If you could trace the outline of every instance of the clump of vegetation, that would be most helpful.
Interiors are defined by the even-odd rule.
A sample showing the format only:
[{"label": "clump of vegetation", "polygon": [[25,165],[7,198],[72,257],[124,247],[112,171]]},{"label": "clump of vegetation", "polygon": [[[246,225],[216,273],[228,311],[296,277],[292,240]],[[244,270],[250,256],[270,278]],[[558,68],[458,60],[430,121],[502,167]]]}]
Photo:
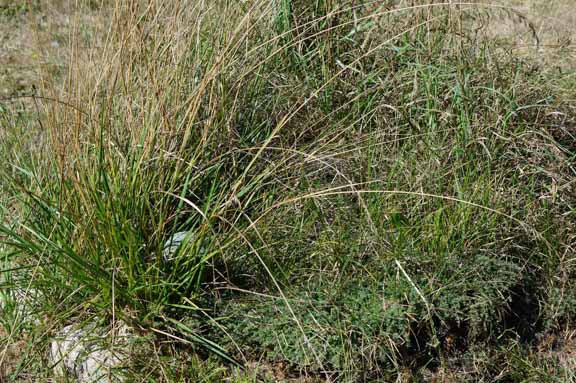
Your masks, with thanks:
[{"label": "clump of vegetation", "polygon": [[[112,322],[119,319],[141,330],[155,348],[156,366],[149,366],[149,353],[136,354],[127,370],[136,379],[147,376],[155,381],[279,380],[292,377],[342,381],[461,379],[552,379],[569,371],[564,362],[546,358],[534,351],[544,337],[558,337],[572,325],[576,308],[573,284],[574,120],[568,87],[571,75],[553,77],[528,58],[520,59],[483,35],[482,21],[501,6],[412,2],[258,0],[188,4],[182,1],[85,4],[111,16],[106,35],[83,30],[70,43],[99,46],[95,50],[73,49],[66,82],[44,85],[34,103],[36,116],[27,119],[0,103],[6,127],[1,133],[0,153],[8,160],[1,166],[0,197],[6,213],[0,229],[3,290],[11,299],[21,290],[34,291],[38,301],[32,314],[48,320],[46,326],[26,325],[13,308],[0,316],[0,325],[11,331],[10,339],[29,339],[28,357],[9,373],[12,379],[51,375],[43,351],[52,330],[65,323],[95,317]],[[168,262],[162,255],[166,240],[181,231],[191,232],[190,240]]]}]

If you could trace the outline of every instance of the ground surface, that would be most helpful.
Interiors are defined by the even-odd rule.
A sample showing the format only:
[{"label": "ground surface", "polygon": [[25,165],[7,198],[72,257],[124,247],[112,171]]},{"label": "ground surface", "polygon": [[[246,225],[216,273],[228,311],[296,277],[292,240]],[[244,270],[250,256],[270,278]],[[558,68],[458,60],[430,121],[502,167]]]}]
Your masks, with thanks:
[{"label": "ground surface", "polygon": [[[40,112],[31,96],[52,88],[67,78],[69,68],[72,49],[82,49],[97,55],[109,19],[104,6],[83,7],[81,14],[67,1],[37,1],[25,6],[11,0],[0,0],[0,114],[21,116],[23,122],[20,126],[25,137],[27,125],[34,125]],[[539,63],[539,72],[576,70],[576,9],[570,0],[547,1],[543,0],[501,0],[499,4],[512,7],[519,12],[517,16],[501,15],[489,16],[482,27],[496,39],[503,39],[503,45],[520,57],[527,57]],[[576,368],[576,339],[573,328],[568,324],[559,331],[544,335],[530,346],[529,351],[518,351],[524,364],[533,364],[535,381],[548,373],[547,368],[562,371],[555,381],[568,381],[574,377],[567,372]],[[259,379],[301,382],[321,381],[319,377],[299,377],[300,371],[286,365],[282,358],[296,360],[305,366],[314,362],[300,360],[300,356],[275,354],[271,361],[260,362],[257,356],[244,349],[249,367],[258,373],[243,375],[238,372],[227,374],[220,371],[223,367],[211,360],[188,360],[183,356],[183,364],[194,365],[204,363],[210,366],[202,378],[209,382],[237,377],[238,381],[255,381]],[[481,351],[464,363],[458,362],[459,339],[456,332],[443,335],[441,347],[457,349],[451,355],[452,360],[419,378],[423,381],[448,382],[464,381],[468,368],[490,369],[490,357],[474,359]],[[282,309],[271,309],[260,302],[248,299],[235,301],[235,307],[223,309],[228,319],[238,315],[256,318],[245,337],[256,342],[259,331],[266,332],[266,318],[287,315]],[[0,337],[9,340],[0,344],[0,381],[16,369],[21,361],[18,356],[25,352],[29,339],[0,322]],[[338,253],[338,243],[358,240],[355,234],[320,231],[305,241],[320,243],[319,248],[309,247],[314,254]],[[307,301],[296,292],[292,292],[296,310],[289,315],[298,316],[307,329],[323,329],[336,318],[319,311],[318,316],[308,320],[307,313],[301,313],[297,310],[311,306],[310,312],[317,309],[313,300]],[[370,317],[380,315],[380,311],[362,312],[370,297],[343,294],[351,306],[359,308],[359,321],[364,320],[371,326]],[[0,186],[0,205],[6,207],[1,217],[8,224],[12,218],[7,212],[18,211],[18,203],[8,198]],[[334,297],[330,288],[322,287],[326,291],[321,291],[315,299],[328,305]],[[494,351],[495,360],[505,354],[502,349],[520,347],[515,342]],[[19,375],[22,381],[34,381],[37,371],[33,373],[25,372]],[[336,216],[326,218],[330,224],[348,220],[347,215]],[[298,226],[298,222],[288,222],[283,235],[289,238],[291,228]],[[163,377],[171,376],[177,381],[180,371],[162,371]],[[329,273],[339,274],[327,259],[326,265],[320,264]],[[69,42],[78,36],[86,45],[71,47]],[[325,337],[345,338],[346,334],[326,331]],[[158,346],[162,350],[179,348],[167,342]],[[398,375],[398,381],[412,381],[407,371],[406,376]],[[394,225],[406,225],[400,213]],[[57,85],[50,95],[57,95],[61,88]],[[235,329],[232,323],[228,326],[241,334],[243,329]],[[569,246],[565,257],[572,257]],[[303,286],[316,281],[301,281]],[[555,196],[555,192],[551,186],[550,196]],[[382,342],[393,341],[389,339],[377,339]],[[548,198],[543,191],[541,200]],[[276,293],[262,290],[261,294]],[[384,300],[381,307],[389,308]],[[147,355],[137,356],[146,361]],[[352,280],[346,286],[356,285]],[[0,130],[0,140],[4,138],[3,134]],[[284,339],[288,348],[289,339]],[[326,358],[331,357],[328,349]],[[377,351],[366,350],[367,354]],[[395,270],[399,277],[401,270]],[[297,211],[288,213],[298,215]]]}]

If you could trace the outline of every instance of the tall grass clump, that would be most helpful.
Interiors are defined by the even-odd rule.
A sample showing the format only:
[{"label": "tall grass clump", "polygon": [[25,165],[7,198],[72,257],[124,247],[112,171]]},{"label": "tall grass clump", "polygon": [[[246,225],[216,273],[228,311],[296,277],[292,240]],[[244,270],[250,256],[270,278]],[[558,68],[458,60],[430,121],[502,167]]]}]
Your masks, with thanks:
[{"label": "tall grass clump", "polygon": [[[93,316],[109,321],[118,319],[206,356],[213,353],[225,362],[247,366],[260,359],[287,374],[307,374],[327,380],[360,381],[402,378],[408,371],[420,380],[440,369],[472,367],[482,346],[502,346],[506,342],[533,343],[538,333],[561,331],[572,321],[575,311],[572,280],[574,144],[555,118],[570,113],[554,86],[535,65],[502,51],[482,37],[481,16],[503,9],[479,4],[425,2],[317,1],[171,1],[101,3],[111,22],[97,49],[86,50],[74,39],[66,83],[46,88],[39,115],[42,129],[41,161],[30,161],[11,154],[1,191],[17,201],[19,219],[0,228],[16,278],[38,291],[60,322]],[[170,260],[163,257],[164,243],[178,232],[188,232],[186,243]],[[474,370],[470,379],[511,373],[508,359],[493,367]]]}]

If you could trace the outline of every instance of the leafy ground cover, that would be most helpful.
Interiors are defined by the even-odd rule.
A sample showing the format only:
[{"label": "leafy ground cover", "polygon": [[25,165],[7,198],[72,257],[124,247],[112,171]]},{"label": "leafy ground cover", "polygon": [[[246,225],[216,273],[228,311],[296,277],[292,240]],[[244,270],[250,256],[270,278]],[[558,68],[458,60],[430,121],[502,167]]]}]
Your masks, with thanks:
[{"label": "leafy ground cover", "polygon": [[[573,49],[568,41],[573,32],[559,21],[548,34],[541,21],[506,5],[412,1],[244,1],[113,2],[1,4],[7,39],[31,50],[7,55],[0,119],[2,242],[1,376],[13,381],[54,379],[46,348],[59,327],[96,318],[111,329],[120,320],[137,329],[141,342],[123,371],[130,381],[341,381],[530,382],[574,380],[576,292],[574,288],[575,138]],[[189,240],[169,262],[162,255],[165,241],[181,230],[191,233]],[[18,63],[31,61],[35,66],[27,73]],[[517,5],[545,9],[536,1]]]}]

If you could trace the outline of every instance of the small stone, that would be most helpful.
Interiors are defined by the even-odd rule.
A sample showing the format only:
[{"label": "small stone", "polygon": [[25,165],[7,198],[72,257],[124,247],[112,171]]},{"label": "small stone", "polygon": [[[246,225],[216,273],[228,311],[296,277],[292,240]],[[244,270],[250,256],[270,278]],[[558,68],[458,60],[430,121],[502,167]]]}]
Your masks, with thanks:
[{"label": "small stone", "polygon": [[[195,234],[189,231],[181,231],[183,232],[178,232],[172,235],[170,239],[166,241],[163,247],[163,258],[165,262],[169,262],[173,260],[177,252],[181,246],[189,243],[193,243],[196,238]],[[199,253],[204,254],[205,250],[202,246]]]}]

